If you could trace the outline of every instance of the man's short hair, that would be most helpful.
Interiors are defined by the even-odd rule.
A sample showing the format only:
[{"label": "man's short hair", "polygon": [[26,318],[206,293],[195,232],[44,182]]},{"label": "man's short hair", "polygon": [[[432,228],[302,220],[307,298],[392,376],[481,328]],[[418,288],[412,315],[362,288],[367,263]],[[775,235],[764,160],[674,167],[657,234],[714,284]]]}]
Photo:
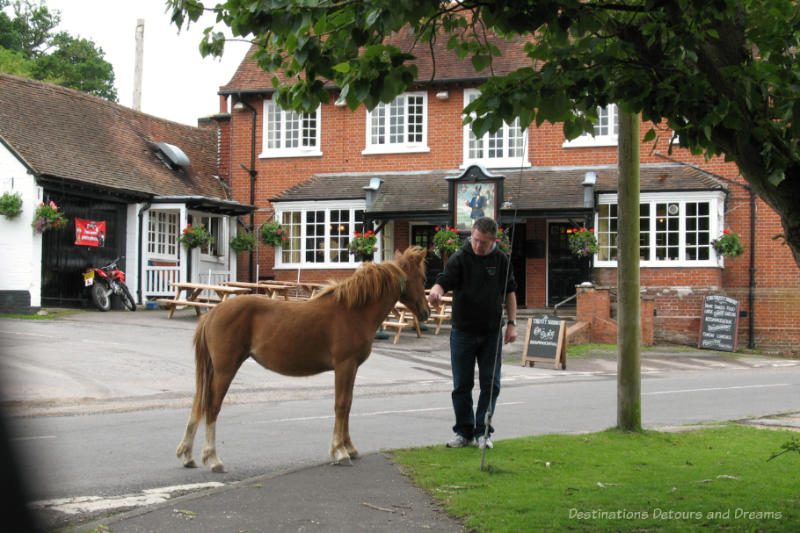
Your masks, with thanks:
[{"label": "man's short hair", "polygon": [[497,231],[497,224],[493,218],[484,216],[476,219],[473,224],[472,229],[477,230],[482,233],[487,233],[493,235],[495,235]]}]

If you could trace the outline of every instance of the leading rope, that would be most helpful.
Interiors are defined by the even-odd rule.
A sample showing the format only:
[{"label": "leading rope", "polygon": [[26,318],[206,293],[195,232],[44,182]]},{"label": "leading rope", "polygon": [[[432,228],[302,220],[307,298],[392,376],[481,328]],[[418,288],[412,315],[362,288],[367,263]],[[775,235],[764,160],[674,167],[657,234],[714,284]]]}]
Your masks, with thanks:
[{"label": "leading rope", "polygon": [[[484,419],[484,435],[480,469],[485,471],[485,461],[487,446],[489,440],[490,428],[494,409],[494,405],[493,401],[495,393],[494,388],[495,380],[498,368],[498,360],[502,347],[503,338],[501,325],[495,344],[495,352],[493,362],[492,378],[490,384],[489,402],[487,408]],[[511,229],[509,241],[511,247],[506,267],[503,293],[504,297],[507,295],[507,290],[509,278],[512,266],[511,255],[513,251],[514,237],[515,236],[519,195],[521,191],[522,183],[522,175],[524,160],[521,155],[520,166],[518,172],[517,199],[511,198],[514,203],[514,213],[511,223]]]}]

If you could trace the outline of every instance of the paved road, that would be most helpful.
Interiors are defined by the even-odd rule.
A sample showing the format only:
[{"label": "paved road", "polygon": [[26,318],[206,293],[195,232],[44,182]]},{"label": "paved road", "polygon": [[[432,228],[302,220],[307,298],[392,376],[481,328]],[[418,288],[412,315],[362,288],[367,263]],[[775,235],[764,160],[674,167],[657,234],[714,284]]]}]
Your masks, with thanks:
[{"label": "paved road", "polygon": [[[190,345],[195,323],[194,311],[183,312],[170,321],[162,310],[131,313],[85,313],[46,322],[0,318],[0,335],[6,342],[0,366],[6,410],[14,416],[15,444],[26,450],[25,475],[36,480],[31,493],[53,524],[64,520],[64,508],[44,501],[64,497],[80,509],[77,498],[98,498],[101,505],[149,504],[163,496],[164,487],[191,484],[195,491],[202,483],[229,484],[254,476],[273,475],[306,465],[325,464],[332,423],[332,374],[299,379],[277,376],[249,362],[239,371],[219,422],[218,445],[230,472],[220,477],[204,469],[184,470],[173,454],[187,416],[193,390],[193,358]],[[730,355],[672,347],[643,352],[643,423],[649,427],[759,416],[800,409],[800,361]],[[447,336],[425,332],[421,340],[408,332],[397,345],[377,340],[371,357],[359,372],[351,426],[356,445],[367,454],[390,448],[435,444],[447,439],[452,417],[449,406],[450,385]],[[599,353],[593,357],[569,359],[567,370],[519,366],[520,342],[506,348],[502,395],[495,420],[499,438],[547,433],[602,430],[615,424],[616,366],[614,355]],[[77,519],[93,515],[83,510]]]}]

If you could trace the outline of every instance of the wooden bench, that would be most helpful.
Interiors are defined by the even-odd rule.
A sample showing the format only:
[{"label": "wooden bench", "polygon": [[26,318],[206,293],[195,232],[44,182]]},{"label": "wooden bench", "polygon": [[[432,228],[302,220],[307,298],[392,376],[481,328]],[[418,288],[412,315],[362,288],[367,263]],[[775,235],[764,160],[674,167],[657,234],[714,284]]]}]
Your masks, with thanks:
[{"label": "wooden bench", "polygon": [[[214,285],[194,283],[180,283],[174,282],[169,284],[176,289],[175,297],[169,299],[165,298],[157,299],[156,301],[166,306],[169,310],[168,318],[172,318],[177,307],[180,306],[189,306],[194,307],[198,317],[201,313],[201,308],[212,308],[232,295],[249,293],[250,289],[218,285]],[[205,290],[210,295],[205,297],[200,297]],[[181,298],[182,292],[186,292],[186,298]]]},{"label": "wooden bench", "polygon": [[411,326],[415,327],[418,339],[422,337],[419,323],[417,319],[408,307],[398,302],[387,317],[382,324],[383,328],[388,328],[396,330],[393,340],[393,344],[397,344],[401,334],[404,329]]},{"label": "wooden bench", "polygon": [[443,296],[439,305],[434,309],[429,318],[429,321],[437,325],[433,334],[437,335],[439,334],[442,326],[445,321],[451,320],[452,316],[452,296]]}]

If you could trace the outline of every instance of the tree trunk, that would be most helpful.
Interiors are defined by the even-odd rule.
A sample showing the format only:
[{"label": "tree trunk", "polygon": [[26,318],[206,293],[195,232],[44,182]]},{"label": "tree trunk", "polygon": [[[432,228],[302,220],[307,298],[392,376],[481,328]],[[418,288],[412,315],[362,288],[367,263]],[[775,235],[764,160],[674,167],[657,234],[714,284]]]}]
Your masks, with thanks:
[{"label": "tree trunk", "polygon": [[618,428],[627,431],[641,431],[641,387],[640,354],[641,331],[640,318],[640,280],[639,267],[640,245],[640,174],[639,151],[639,116],[620,112],[619,119],[618,184],[618,321],[618,348],[617,421]]}]

